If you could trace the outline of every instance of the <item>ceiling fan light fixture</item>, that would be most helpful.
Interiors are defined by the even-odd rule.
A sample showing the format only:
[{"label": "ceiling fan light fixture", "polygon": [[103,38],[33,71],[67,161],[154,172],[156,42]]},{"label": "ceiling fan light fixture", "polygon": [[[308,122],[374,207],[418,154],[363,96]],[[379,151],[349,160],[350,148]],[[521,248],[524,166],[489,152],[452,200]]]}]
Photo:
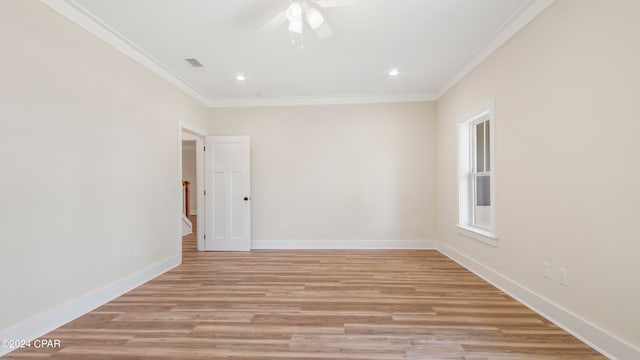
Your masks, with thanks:
[{"label": "ceiling fan light fixture", "polygon": [[294,33],[298,34],[302,34],[303,28],[303,23],[301,18],[297,18],[297,19],[290,20],[288,30]]},{"label": "ceiling fan light fixture", "polygon": [[398,69],[396,68],[391,68],[393,69],[389,70],[388,75],[392,77],[395,77],[399,75],[400,73]]},{"label": "ceiling fan light fixture", "polygon": [[293,2],[287,9],[286,11],[286,15],[287,19],[291,22],[297,19],[301,19],[303,11],[302,6],[298,3],[297,2]]},{"label": "ceiling fan light fixture", "polygon": [[313,8],[308,8],[306,11],[306,18],[309,25],[314,30],[321,26],[324,22],[324,19],[322,15],[317,9]]}]

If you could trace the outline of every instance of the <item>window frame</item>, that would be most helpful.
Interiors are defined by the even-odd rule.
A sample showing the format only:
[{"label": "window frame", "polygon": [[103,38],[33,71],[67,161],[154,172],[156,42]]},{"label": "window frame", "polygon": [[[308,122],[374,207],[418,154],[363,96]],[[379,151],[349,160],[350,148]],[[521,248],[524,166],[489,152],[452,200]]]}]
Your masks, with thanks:
[{"label": "window frame", "polygon": [[[475,239],[493,246],[497,246],[496,217],[496,202],[495,181],[496,175],[495,148],[495,118],[494,103],[493,99],[477,110],[462,117],[458,124],[458,163],[459,167],[458,186],[458,195],[459,199],[458,210],[458,221],[457,226],[460,234]],[[489,175],[489,203],[487,211],[489,226],[477,225],[477,196],[476,181],[478,177]],[[476,148],[476,125],[488,121],[489,129],[489,139],[487,143],[489,151],[485,151],[483,164],[489,164],[488,171],[478,172]]]},{"label": "window frame", "polygon": [[[492,192],[490,186],[489,191],[489,205],[479,205],[478,178],[489,176],[490,185],[492,181],[493,174],[491,170],[491,148],[490,144],[491,138],[491,120],[488,112],[484,115],[473,121],[468,126],[470,133],[471,144],[470,145],[471,168],[469,173],[471,190],[470,191],[471,219],[470,226],[490,231],[492,227],[478,224],[477,208],[480,206],[487,207],[491,207],[492,202],[491,196]],[[489,123],[489,143],[487,144],[486,137],[487,137],[486,126],[484,126],[483,133],[483,158],[482,171],[478,171],[478,137],[477,135],[478,125]],[[487,164],[489,164],[489,170],[487,170]],[[488,145],[489,151],[486,151]]]}]

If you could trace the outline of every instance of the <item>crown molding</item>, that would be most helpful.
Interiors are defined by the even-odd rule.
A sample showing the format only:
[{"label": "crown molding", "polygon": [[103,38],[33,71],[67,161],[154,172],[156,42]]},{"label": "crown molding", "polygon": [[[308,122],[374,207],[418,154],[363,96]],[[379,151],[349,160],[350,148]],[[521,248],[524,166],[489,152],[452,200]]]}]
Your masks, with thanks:
[{"label": "crown molding", "polygon": [[167,68],[159,61],[138,47],[132,42],[78,4],[72,0],[41,0],[39,1],[52,9],[121,52],[133,60],[167,81],[191,97],[207,106],[209,101],[206,96],[191,86],[177,75]]},{"label": "crown molding", "polygon": [[306,97],[289,97],[257,98],[244,99],[236,98],[218,99],[209,101],[209,107],[214,108],[254,107],[302,106],[319,105],[365,104],[380,103],[417,102],[432,101],[436,100],[436,93],[412,93],[385,95],[338,96],[316,97],[312,96]]},{"label": "crown molding", "polygon": [[78,4],[73,0],[39,0],[44,4],[105,42],[167,81],[188,95],[210,108],[299,106],[322,105],[359,104],[409,102],[436,101],[466,76],[470,72],[556,0],[531,0],[524,4],[478,52],[450,79],[435,93],[431,92],[377,95],[332,96],[322,97],[290,97],[256,98],[243,99],[239,98],[225,98],[211,99],[192,86],[153,57],[138,47],[132,42]]},{"label": "crown molding", "polygon": [[451,78],[445,84],[436,94],[436,100],[442,96],[459,82],[477,66],[485,60],[512,37],[555,1],[556,0],[530,0],[508,19],[491,39]]}]

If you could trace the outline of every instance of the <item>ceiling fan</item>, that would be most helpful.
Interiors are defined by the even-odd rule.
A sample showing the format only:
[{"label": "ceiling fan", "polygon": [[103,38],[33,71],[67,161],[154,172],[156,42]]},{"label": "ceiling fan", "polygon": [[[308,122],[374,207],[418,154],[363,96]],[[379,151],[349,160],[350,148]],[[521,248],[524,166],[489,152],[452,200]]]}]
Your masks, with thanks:
[{"label": "ceiling fan", "polygon": [[318,8],[326,8],[350,6],[354,5],[356,0],[290,0],[290,5],[280,12],[263,26],[261,30],[271,30],[279,27],[284,23],[288,21],[288,30],[294,34],[302,35],[305,21],[308,25],[316,34],[320,39],[324,39],[333,35],[333,30],[327,23]]}]

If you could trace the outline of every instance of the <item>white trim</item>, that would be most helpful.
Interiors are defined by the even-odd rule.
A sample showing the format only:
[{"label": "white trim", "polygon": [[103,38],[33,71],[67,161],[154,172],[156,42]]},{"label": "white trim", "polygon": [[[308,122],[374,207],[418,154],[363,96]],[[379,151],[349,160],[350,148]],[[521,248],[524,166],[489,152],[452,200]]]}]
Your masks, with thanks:
[{"label": "white trim", "polygon": [[302,97],[266,98],[256,98],[248,99],[232,98],[211,99],[166,67],[159,61],[138,47],[131,41],[85,9],[73,0],[39,0],[44,4],[120,51],[135,61],[175,86],[190,96],[211,108],[228,107],[253,107],[358,104],[408,102],[433,101],[437,100],[514,35],[556,0],[529,0],[511,17],[502,26],[498,32],[450,79],[436,92],[426,92],[380,95],[366,94],[354,96]]},{"label": "white trim", "polygon": [[[493,246],[497,246],[497,228],[496,211],[497,205],[496,182],[497,178],[496,153],[496,117],[495,98],[491,98],[473,111],[467,113],[457,120],[457,144],[458,150],[457,154],[458,170],[458,223],[455,225],[462,229],[461,234]],[[490,158],[491,168],[489,172],[491,176],[490,185],[491,208],[490,210],[491,228],[486,230],[473,226],[475,200],[471,181],[468,177],[473,175],[473,169],[475,160],[474,149],[475,136],[472,136],[471,127],[483,121],[490,121]]]},{"label": "white trim", "polygon": [[487,111],[488,112],[495,115],[495,97],[492,97],[487,100],[472,110],[467,112],[458,118],[457,124],[460,125],[469,122],[473,122],[477,121],[484,116],[486,116]]},{"label": "white trim", "polygon": [[197,248],[199,251],[203,251],[205,246],[206,218],[205,196],[204,194],[206,187],[205,179],[206,167],[204,151],[204,135],[196,137],[196,188],[197,196],[196,205],[197,209],[193,214],[197,216],[196,222],[197,230]]},{"label": "white trim", "polygon": [[437,97],[435,92],[426,92],[380,95],[367,94],[350,96],[302,97],[260,98],[243,99],[239,98],[227,98],[211,99],[187,82],[156,59],[137,46],[125,36],[121,34],[73,0],[39,0],[44,4],[78,25],[167,81],[198,101],[211,108],[246,107],[302,106],[314,105],[360,104],[435,101]]},{"label": "white trim", "polygon": [[523,285],[508,277],[439,241],[438,251],[514,298],[518,301],[601,353],[610,359],[640,359],[640,349],[605,330],[565,308],[540,295]]},{"label": "white trim", "polygon": [[[34,340],[116,298],[134,289],[179,265],[180,260],[176,255],[166,259],[96,290],[49,310],[13,327],[0,332],[0,339],[18,339],[27,341]],[[0,347],[0,357],[14,350]]]},{"label": "white trim", "polygon": [[526,3],[509,19],[505,23],[493,38],[490,39],[486,45],[476,52],[474,56],[451,78],[440,88],[436,94],[436,100],[441,97],[452,88],[476,67],[484,61],[513,36],[517,33],[555,1],[556,0],[531,0]]},{"label": "white trim", "polygon": [[87,10],[72,0],[39,0],[44,4],[105,42],[121,52],[133,60],[167,81],[188,95],[206,105],[210,104],[207,97],[198,90],[189,85],[187,82],[174,73],[160,62],[138,47],[130,40],[93,15]]},{"label": "white trim", "polygon": [[[206,132],[201,128],[183,121],[178,121],[178,128],[177,145],[178,152],[177,157],[178,161],[177,168],[177,180],[179,184],[178,203],[179,230],[177,241],[178,256],[182,259],[182,222],[181,218],[183,210],[182,179],[182,152],[183,148],[182,133],[186,132],[196,136],[195,145],[196,150],[204,147],[204,137],[206,137]],[[196,213],[204,215],[197,218],[196,225],[198,230],[197,235],[197,248],[200,252],[204,250],[204,236],[206,229],[204,216],[206,214],[204,204],[205,200],[204,193],[205,187],[204,166],[205,168],[204,156],[201,151],[196,151],[196,176],[197,208]]]},{"label": "white trim", "polygon": [[242,99],[238,98],[218,99],[209,101],[209,107],[214,108],[256,107],[298,106],[321,105],[360,104],[385,103],[416,102],[433,101],[437,99],[436,94],[427,92],[423,93],[410,93],[400,94],[378,95],[344,96],[312,97],[292,97],[270,98],[262,98]]},{"label": "white trim", "polygon": [[[207,136],[207,131],[204,129],[189,123],[185,121],[179,121],[179,124],[182,130],[196,137],[196,142],[198,137],[201,138]],[[180,139],[182,145],[182,136]]]},{"label": "white trim", "polygon": [[182,217],[182,236],[185,236],[191,234],[193,231],[193,225],[189,218],[185,217],[187,216],[183,214]]},{"label": "white trim", "polygon": [[178,121],[177,126],[177,161],[176,176],[177,194],[176,192],[177,208],[176,214],[178,221],[178,228],[176,244],[177,253],[176,254],[181,260],[182,256],[183,229],[182,229],[184,210],[183,182],[183,169],[182,160],[183,154],[182,135],[184,127],[181,121]]},{"label": "white trim", "polygon": [[285,249],[292,250],[299,250],[304,249],[308,250],[315,249],[437,249],[437,242],[433,240],[264,240],[252,239],[252,249],[276,249],[281,250]]},{"label": "white trim", "polygon": [[459,228],[458,233],[462,235],[485,243],[494,247],[498,247],[498,239],[497,235],[491,232],[482,229],[463,225],[459,224],[454,225]]}]

